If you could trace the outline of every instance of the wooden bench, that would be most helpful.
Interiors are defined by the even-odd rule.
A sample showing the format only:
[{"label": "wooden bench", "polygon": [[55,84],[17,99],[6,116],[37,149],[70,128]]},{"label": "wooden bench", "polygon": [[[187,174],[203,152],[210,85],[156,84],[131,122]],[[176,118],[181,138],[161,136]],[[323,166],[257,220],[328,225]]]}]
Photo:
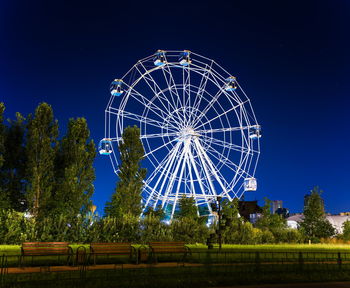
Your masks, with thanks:
[{"label": "wooden bench", "polygon": [[131,261],[134,254],[136,265],[138,262],[138,257],[136,249],[130,244],[132,243],[91,243],[90,246],[90,255],[92,255],[94,260],[94,265],[96,265],[96,256],[103,255],[129,255]]},{"label": "wooden bench", "polygon": [[24,257],[27,256],[32,256],[32,262],[34,256],[67,256],[67,265],[69,262],[73,254],[72,248],[68,246],[70,244],[67,242],[24,242],[23,244],[22,242],[20,265],[24,262]]},{"label": "wooden bench", "polygon": [[182,260],[183,261],[186,259],[187,255],[191,253],[190,249],[186,246],[185,247],[185,242],[149,242],[149,246],[151,254],[151,259],[153,259],[153,261],[157,262],[157,255],[162,254],[181,254],[183,255]]}]

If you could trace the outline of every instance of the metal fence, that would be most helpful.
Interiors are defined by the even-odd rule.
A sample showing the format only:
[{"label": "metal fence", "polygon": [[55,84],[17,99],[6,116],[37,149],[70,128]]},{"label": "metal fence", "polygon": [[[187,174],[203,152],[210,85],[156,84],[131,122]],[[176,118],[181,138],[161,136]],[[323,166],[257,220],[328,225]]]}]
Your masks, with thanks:
[{"label": "metal fence", "polygon": [[15,283],[22,283],[21,287],[26,287],[24,283],[34,283],[38,287],[50,285],[46,283],[62,283],[63,287],[74,287],[67,284],[74,282],[83,287],[97,287],[92,285],[110,281],[111,283],[118,282],[120,287],[173,287],[168,283],[177,283],[175,287],[186,287],[192,285],[207,287],[204,283],[229,284],[253,281],[258,277],[271,280],[277,277],[287,277],[298,274],[305,278],[315,275],[322,280],[326,280],[321,277],[332,277],[337,274],[341,275],[349,274],[350,268],[350,253],[344,252],[303,252],[235,251],[208,250],[199,252],[195,251],[183,257],[177,253],[166,253],[158,254],[156,263],[150,258],[146,258],[138,265],[121,261],[120,257],[108,257],[108,263],[113,264],[102,268],[103,258],[97,265],[93,265],[85,253],[76,254],[74,263],[69,266],[62,265],[62,269],[54,271],[48,262],[41,266],[37,273],[30,272],[30,270],[22,267],[23,271],[19,273],[13,273],[13,269],[16,269],[16,255],[0,255],[0,286],[5,287]]}]

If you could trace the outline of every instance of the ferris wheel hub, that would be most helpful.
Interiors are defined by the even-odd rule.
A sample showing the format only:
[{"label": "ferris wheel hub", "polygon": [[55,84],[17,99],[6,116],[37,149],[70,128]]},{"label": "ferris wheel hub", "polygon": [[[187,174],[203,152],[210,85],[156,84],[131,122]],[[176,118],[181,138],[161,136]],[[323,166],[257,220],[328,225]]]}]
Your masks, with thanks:
[{"label": "ferris wheel hub", "polygon": [[191,127],[187,127],[183,129],[179,132],[178,140],[183,141],[188,140],[186,141],[190,141],[197,137],[200,137],[201,135],[195,132],[195,130]]}]

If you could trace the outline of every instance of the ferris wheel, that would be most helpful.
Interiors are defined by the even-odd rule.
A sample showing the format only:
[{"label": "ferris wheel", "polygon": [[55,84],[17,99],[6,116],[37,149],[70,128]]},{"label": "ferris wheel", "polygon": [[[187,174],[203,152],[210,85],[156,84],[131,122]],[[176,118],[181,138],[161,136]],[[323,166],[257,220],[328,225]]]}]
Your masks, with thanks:
[{"label": "ferris wheel", "polygon": [[261,128],[257,121],[250,101],[235,77],[231,75],[213,60],[189,51],[170,51],[158,50],[155,54],[140,60],[120,79],[115,79],[111,85],[111,96],[105,111],[105,137],[99,143],[99,154],[109,155],[115,173],[117,173],[120,162],[118,151],[118,143],[122,138],[123,130],[128,126],[137,125],[140,129],[140,136],[145,152],[143,163],[148,172],[142,193],[144,208],[162,206],[170,220],[176,211],[181,197],[193,197],[198,208],[198,215],[212,215],[211,203],[217,201],[217,197],[223,197],[228,199],[241,198],[245,192],[257,190],[257,182],[254,176],[260,152]]}]

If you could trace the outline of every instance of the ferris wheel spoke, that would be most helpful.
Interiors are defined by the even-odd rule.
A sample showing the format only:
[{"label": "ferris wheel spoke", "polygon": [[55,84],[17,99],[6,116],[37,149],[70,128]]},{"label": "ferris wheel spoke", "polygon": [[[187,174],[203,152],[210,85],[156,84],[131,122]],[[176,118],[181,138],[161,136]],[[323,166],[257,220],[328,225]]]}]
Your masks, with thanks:
[{"label": "ferris wheel spoke", "polygon": [[[199,141],[198,138],[195,138],[194,141],[196,147],[199,152],[199,156],[200,154],[201,156],[202,161],[206,161],[212,173],[222,189],[224,194],[228,197],[229,201],[232,201],[227,189],[221,180],[221,179],[218,174],[218,171],[214,166],[207,154],[204,150]],[[209,174],[208,176],[210,176]]]},{"label": "ferris wheel spoke", "polygon": [[[162,109],[156,105],[151,101],[134,88],[135,87],[128,86],[129,88],[129,93],[128,95],[138,102],[146,107],[161,119],[165,119],[171,114],[167,109],[165,113],[163,109]],[[176,128],[175,125],[174,128]]]},{"label": "ferris wheel spoke", "polygon": [[167,127],[166,128],[162,122],[152,119],[149,118],[141,115],[126,111],[127,110],[121,110],[116,108],[110,107],[110,113],[119,116],[123,116],[123,117],[128,119],[133,120],[140,122],[142,122],[148,125],[151,125],[155,127],[163,129],[167,129],[171,130],[172,128]]},{"label": "ferris wheel spoke", "polygon": [[[172,111],[176,111],[177,109],[177,107],[173,106],[171,102],[168,99],[161,88],[159,86],[155,80],[149,72],[144,66],[141,62],[141,65],[146,72],[144,73],[143,74],[143,78],[147,84],[154,94],[155,95],[157,95],[157,98],[162,105],[166,110],[170,115]],[[161,100],[163,99],[165,102],[165,103]],[[138,72],[141,73],[141,71]],[[153,83],[153,87],[152,85]],[[168,108],[167,106],[168,104]]]},{"label": "ferris wheel spoke", "polygon": [[145,158],[148,157],[148,156],[153,154],[157,151],[165,147],[171,143],[176,142],[174,141],[178,141],[177,138],[174,138],[174,139],[167,142],[160,146],[159,146],[156,148],[150,151],[144,155]]},{"label": "ferris wheel spoke", "polygon": [[[179,149],[180,145],[180,143],[178,143],[168,154],[158,166],[152,173],[154,176],[151,175],[146,182],[146,183],[150,183],[154,178],[160,170],[161,171],[156,183],[155,184],[152,189],[149,197],[146,202],[145,208],[147,207],[151,198],[153,198],[153,197],[157,190],[156,190],[163,176],[165,180],[168,176],[169,172],[169,168],[173,165],[174,160],[176,159],[176,155]],[[161,193],[165,182],[164,181],[161,187],[160,190]],[[156,200],[153,208],[155,208],[157,202]],[[163,169],[161,169],[164,163],[166,163]]]},{"label": "ferris wheel spoke", "polygon": [[164,165],[165,162],[167,164],[164,166],[169,167],[168,166],[171,161],[172,157],[173,157],[175,152],[177,152],[179,145],[175,145],[171,150],[169,150],[167,154],[160,163],[158,163],[157,167],[155,167],[152,173],[148,177],[145,183],[149,183],[153,181],[154,177],[156,177],[156,176],[159,171],[159,170],[163,169]]},{"label": "ferris wheel spoke", "polygon": [[[233,106],[229,109],[222,113],[212,118],[204,123],[203,123],[196,127],[196,129],[197,129],[204,126],[221,117],[224,116],[230,112],[237,109],[238,108],[242,106],[247,102],[249,101],[247,100],[245,101],[240,103],[240,104]],[[195,122],[198,123],[198,122],[199,121]],[[202,118],[201,116],[200,118]]]},{"label": "ferris wheel spoke", "polygon": [[204,138],[208,140],[208,142],[212,142],[211,143],[226,149],[232,150],[243,153],[246,153],[250,155],[253,155],[253,152],[256,152],[248,146],[248,147],[241,146],[231,143],[221,140],[215,138],[211,138],[204,135],[202,135],[202,138]]},{"label": "ferris wheel spoke", "polygon": [[178,200],[179,192],[182,181],[183,173],[184,173],[184,169],[186,165],[186,156],[188,152],[189,142],[186,141],[184,144],[184,154],[183,156],[181,168],[178,180],[176,189],[175,196],[174,204],[172,208],[172,215],[174,215],[176,204]]},{"label": "ferris wheel spoke", "polygon": [[[181,117],[180,112],[179,114],[179,109],[181,109],[181,99],[173,76],[170,67],[169,69],[169,65],[166,65],[166,68],[162,69],[164,77],[167,83],[171,97],[172,101],[174,104],[176,108],[174,111],[174,112],[179,120],[181,120],[178,122],[182,123],[182,127],[184,125],[184,121]],[[169,80],[168,77],[166,75],[167,73],[169,76]],[[175,102],[174,97],[176,98],[176,100]],[[174,94],[175,94],[176,94],[175,97]],[[175,92],[172,91],[174,90]]]},{"label": "ferris wheel spoke", "polygon": [[212,108],[215,103],[216,103],[220,96],[224,94],[222,90],[223,90],[223,86],[212,98],[208,103],[206,107],[203,109],[199,109],[201,110],[201,114],[195,120],[192,124],[192,126],[195,126],[200,122],[204,115],[206,115],[208,111]]},{"label": "ferris wheel spoke", "polygon": [[169,133],[160,133],[148,134],[144,134],[140,136],[141,139],[148,138],[146,139],[155,138],[172,137],[178,137],[179,135],[179,133],[177,132],[173,132]]},{"label": "ferris wheel spoke", "polygon": [[[173,102],[174,103],[176,108],[179,109],[177,108],[181,107],[181,100],[177,87],[175,80],[172,73],[169,65],[165,65],[164,69],[162,69],[164,77],[165,78],[171,94]],[[174,99],[173,94],[176,94],[176,102]],[[176,92],[171,91],[173,90],[172,87],[174,87],[174,91]],[[169,78],[165,75],[168,74]]]},{"label": "ferris wheel spoke", "polygon": [[[206,68],[204,73],[202,76],[201,81],[199,85],[198,90],[195,97],[194,104],[193,102],[194,111],[198,111],[203,97],[204,97],[204,92],[206,91],[206,87],[210,76],[211,75],[210,72],[213,62],[212,60],[210,65],[206,65],[205,68]],[[192,115],[194,116],[193,119],[195,119],[200,116],[198,115]]]},{"label": "ferris wheel spoke", "polygon": [[140,93],[137,90],[133,89],[133,90],[129,92],[129,96],[131,97],[138,102],[146,107],[161,119],[162,119],[166,118],[169,114],[165,112],[152,102],[150,101]]},{"label": "ferris wheel spoke", "polygon": [[[186,163],[188,171],[190,181],[190,185],[189,189],[191,192],[191,198],[192,196],[195,200],[196,205],[197,207],[199,206],[197,197],[195,196],[195,192],[194,179],[192,173],[191,165],[190,164],[189,153],[187,153],[186,156]],[[199,212],[197,209],[197,214],[199,217]]]},{"label": "ferris wheel spoke", "polygon": [[[164,205],[167,199],[170,192],[173,188],[176,176],[178,173],[178,169],[179,171],[180,166],[185,154],[185,149],[183,149],[181,153],[175,166],[175,168],[172,174],[171,174],[169,182],[167,186],[162,204],[162,207],[164,207]],[[176,203],[172,204],[175,206],[176,206]]]},{"label": "ferris wheel spoke", "polygon": [[[208,199],[208,194],[207,196],[206,191],[210,191],[210,189],[206,190],[202,181],[202,177],[201,177],[199,172],[198,171],[196,163],[193,155],[190,149],[189,148],[188,154],[190,162],[191,163],[196,176],[198,180],[198,183],[200,187],[202,194],[205,199],[205,201],[207,205],[208,209],[212,215],[212,209],[209,203]],[[214,195],[209,195],[209,196],[213,196]]]},{"label": "ferris wheel spoke", "polygon": [[235,172],[236,175],[243,175],[242,177],[246,176],[247,177],[252,177],[252,175],[251,175],[241,167],[243,163],[247,161],[248,154],[247,153],[240,162],[240,164],[238,165],[231,161],[231,160],[214,149],[211,148],[211,147],[207,147],[207,152],[219,161],[228,168],[234,172]]},{"label": "ferris wheel spoke", "polygon": [[219,196],[216,190],[212,181],[212,178],[209,172],[209,170],[201,152],[198,147],[196,143],[196,141],[194,141],[195,147],[196,147],[196,151],[201,163],[201,167],[203,167],[204,172],[206,176],[206,179],[209,185],[211,192],[211,194],[215,197]]},{"label": "ferris wheel spoke", "polygon": [[212,129],[200,130],[196,130],[196,133],[204,134],[209,133],[214,133],[227,132],[238,131],[247,130],[253,126],[241,126],[243,127],[238,127],[222,128]]}]

